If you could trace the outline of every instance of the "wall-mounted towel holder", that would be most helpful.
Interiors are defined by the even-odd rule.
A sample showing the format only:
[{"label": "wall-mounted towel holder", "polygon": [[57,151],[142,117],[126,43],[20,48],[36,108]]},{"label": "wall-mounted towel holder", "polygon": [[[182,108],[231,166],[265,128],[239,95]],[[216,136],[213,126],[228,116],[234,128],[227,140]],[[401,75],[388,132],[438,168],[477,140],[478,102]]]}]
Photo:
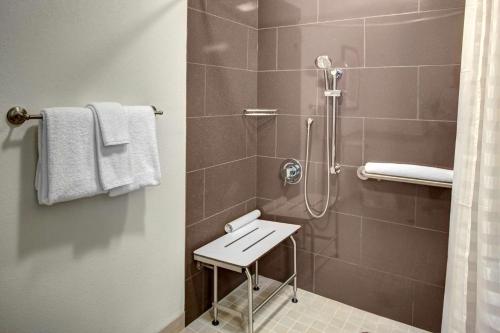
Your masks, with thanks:
[{"label": "wall-mounted towel holder", "polygon": [[[14,125],[20,125],[24,123],[25,121],[35,119],[42,119],[42,115],[38,114],[29,114],[27,110],[24,108],[19,106],[15,106],[11,108],[10,108],[6,116],[8,122]],[[158,110],[155,106],[151,105],[151,106],[154,111],[155,115],[163,115],[164,111]]]},{"label": "wall-mounted towel holder", "polygon": [[452,188],[452,183],[439,181],[435,181],[422,179],[405,177],[384,175],[380,174],[369,173],[365,170],[364,166],[360,166],[357,170],[358,177],[362,180],[374,179],[379,181],[382,180],[388,181],[408,183],[422,185],[447,188]]}]

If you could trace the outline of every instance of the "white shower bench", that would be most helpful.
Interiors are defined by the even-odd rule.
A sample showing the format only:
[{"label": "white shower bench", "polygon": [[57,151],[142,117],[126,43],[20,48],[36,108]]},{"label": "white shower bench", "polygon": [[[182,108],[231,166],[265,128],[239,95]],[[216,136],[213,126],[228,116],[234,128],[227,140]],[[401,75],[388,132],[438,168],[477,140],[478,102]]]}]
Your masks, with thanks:
[{"label": "white shower bench", "polygon": [[[243,314],[219,304],[217,292],[218,280],[218,267],[245,274],[248,282],[248,332],[253,333],[253,315],[261,309],[268,301],[293,280],[293,295],[292,302],[297,304],[297,264],[296,243],[292,235],[301,227],[297,225],[275,222],[258,219],[235,231],[227,234],[194,251],[194,259],[206,267],[213,269],[213,325],[218,325],[218,309],[242,317]],[[293,274],[259,305],[253,309],[253,290],[258,290],[258,260],[287,238],[291,240],[293,247]],[[255,280],[253,282],[249,267],[255,263]]]}]

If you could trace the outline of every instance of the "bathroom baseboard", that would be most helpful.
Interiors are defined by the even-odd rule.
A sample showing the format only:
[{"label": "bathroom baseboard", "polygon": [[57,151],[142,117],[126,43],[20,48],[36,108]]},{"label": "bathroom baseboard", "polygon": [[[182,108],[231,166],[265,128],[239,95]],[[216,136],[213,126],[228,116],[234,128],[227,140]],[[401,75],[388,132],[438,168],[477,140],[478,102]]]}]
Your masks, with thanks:
[{"label": "bathroom baseboard", "polygon": [[183,312],[179,317],[174,320],[169,324],[162,330],[158,333],[178,333],[184,329],[185,327],[185,313]]}]

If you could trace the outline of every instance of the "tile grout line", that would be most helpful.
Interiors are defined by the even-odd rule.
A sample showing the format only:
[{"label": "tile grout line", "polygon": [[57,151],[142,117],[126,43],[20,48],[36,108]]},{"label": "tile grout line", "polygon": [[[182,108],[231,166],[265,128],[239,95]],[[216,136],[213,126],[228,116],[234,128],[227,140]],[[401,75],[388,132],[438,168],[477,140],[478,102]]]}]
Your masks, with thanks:
[{"label": "tile grout line", "polygon": [[212,165],[205,167],[188,171],[185,173],[192,173],[206,169],[207,170],[213,168],[214,168],[228,164],[242,161],[248,159],[257,157],[256,153],[255,155],[247,156],[237,159]]},{"label": "tile grout line", "polygon": [[206,169],[203,169],[203,200],[202,204],[203,212],[203,219],[201,220],[205,219],[206,211]]},{"label": "tile grout line", "polygon": [[364,223],[364,218],[362,215],[360,219],[361,220],[360,227],[360,247],[359,252],[360,250],[359,257],[359,262],[361,266],[363,262],[363,231]]},{"label": "tile grout line", "polygon": [[320,115],[319,106],[319,97],[321,89],[319,88],[319,84],[320,76],[319,71],[316,71],[316,85],[317,83],[316,92],[316,108],[315,113],[316,115]]},{"label": "tile grout line", "polygon": [[278,151],[277,147],[278,137],[278,119],[279,115],[278,114],[275,118],[275,125],[274,142],[274,157],[277,158],[277,151]]},{"label": "tile grout line", "polygon": [[[456,120],[434,119],[427,119],[405,118],[399,118],[377,117],[353,116],[337,116],[337,118],[342,119],[365,119],[374,120],[401,121],[410,121],[429,122],[444,123],[448,123],[452,124],[457,122]],[[185,117],[188,119],[196,119],[213,118],[236,117],[242,117],[245,115],[238,113],[232,114],[219,114],[203,116],[193,116]],[[280,114],[277,116],[292,117],[314,117],[325,118],[325,116],[320,114],[310,113],[312,114]]]},{"label": "tile grout line", "polygon": [[205,64],[204,66],[204,88],[203,105],[203,115],[206,116],[207,92],[207,68]]},{"label": "tile grout line", "polygon": [[217,65],[204,63],[200,63],[192,61],[187,61],[187,65],[188,64],[203,66],[217,68],[225,69],[230,70],[240,71],[255,72],[260,72],[257,70],[253,70],[245,68],[234,67],[221,65]]},{"label": "tile grout line", "polygon": [[257,197],[253,197],[249,199],[246,199],[233,205],[216,212],[216,213],[213,214],[205,217],[201,220],[197,221],[186,226],[186,229],[199,225],[202,223],[206,222],[207,220],[212,218],[218,215],[226,212],[239,206],[243,204],[247,204],[245,203]]},{"label": "tile grout line", "polygon": [[[369,66],[359,66],[345,67],[337,66],[336,68],[347,70],[352,70],[375,69],[390,69],[407,68],[430,67],[457,67],[462,65],[458,63],[449,63],[447,64],[425,64],[403,65],[391,65]],[[259,70],[255,71],[259,73],[274,72],[294,72],[313,71],[317,71],[317,69],[312,67],[310,68],[297,68],[279,69]],[[239,68],[226,67],[222,66],[214,65],[208,65],[208,66],[225,68],[238,70]],[[200,63],[187,62],[193,64],[198,64]],[[254,72],[252,69],[247,71]],[[244,68],[239,70],[245,70]]]},{"label": "tile grout line", "polygon": [[250,29],[257,30],[259,29],[251,26],[234,20],[214,14],[205,10],[205,11],[196,8],[190,7],[188,7],[188,10],[196,11],[196,12],[214,17],[215,17],[222,20],[236,24]]},{"label": "tile grout line", "polygon": [[417,227],[417,213],[418,195],[418,187],[415,187],[414,204],[414,226]]},{"label": "tile grout line", "polygon": [[[333,210],[331,211],[332,213],[348,216],[355,217],[360,219],[362,218],[365,220],[372,220],[376,222],[387,223],[387,224],[420,230],[439,233],[440,234],[449,234],[449,232],[442,231],[440,230],[422,227],[414,225],[405,224],[398,222],[377,218],[366,216],[353,214],[351,213]],[[269,198],[261,196],[259,196],[259,198],[267,201],[275,201],[276,199]],[[269,158],[274,158],[272,157],[268,157],[262,156],[260,157]],[[314,162],[309,162],[312,163],[316,163]]]},{"label": "tile grout line", "polygon": [[258,28],[258,30],[263,30],[275,28],[290,28],[304,26],[309,26],[319,24],[337,23],[338,22],[354,21],[356,20],[360,21],[364,19],[374,19],[381,18],[398,16],[411,15],[422,13],[443,12],[447,11],[450,12],[456,11],[457,12],[464,12],[464,8],[457,7],[455,8],[446,8],[429,10],[421,11],[416,10],[407,12],[369,16],[356,17],[343,19],[321,20],[302,23],[284,25],[280,25]]},{"label": "tile grout line", "polygon": [[279,70],[278,69],[278,50],[279,52],[278,44],[279,34],[279,30],[280,29],[276,28],[276,32],[275,51],[275,71]]},{"label": "tile grout line", "polygon": [[366,68],[366,34],[366,18],[364,18],[363,21],[363,63],[364,65],[362,66]]},{"label": "tile grout line", "polygon": [[246,69],[248,72],[249,68],[249,37],[249,29],[247,29],[246,38]]},{"label": "tile grout line", "polygon": [[362,157],[362,164],[365,165],[366,163],[365,158],[365,154],[366,136],[365,131],[366,133],[366,118],[362,118],[362,153],[361,151]]},{"label": "tile grout line", "polygon": [[319,0],[317,0],[316,3],[316,23],[320,22],[319,21],[319,15],[320,11]]},{"label": "tile grout line", "polygon": [[315,256],[323,258],[327,260],[331,260],[348,265],[355,266],[367,270],[392,276],[407,280],[410,282],[414,282],[422,284],[433,287],[444,289],[446,286],[423,280],[421,280],[397,273],[386,271],[376,268],[364,265],[360,263],[355,263],[342,259],[337,258],[339,257],[332,257],[318,253],[314,253],[306,250],[300,250],[306,253],[315,255]]},{"label": "tile grout line", "polygon": [[420,119],[420,79],[421,71],[420,66],[417,66],[417,85],[416,89],[417,99],[417,103],[416,108],[417,112],[416,119]]}]

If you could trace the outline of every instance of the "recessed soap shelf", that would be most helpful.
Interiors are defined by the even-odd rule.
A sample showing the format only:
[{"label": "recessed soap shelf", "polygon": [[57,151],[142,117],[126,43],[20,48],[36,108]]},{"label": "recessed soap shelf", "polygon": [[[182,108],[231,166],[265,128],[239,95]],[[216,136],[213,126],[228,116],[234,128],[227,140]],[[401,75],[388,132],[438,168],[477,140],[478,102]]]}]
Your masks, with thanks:
[{"label": "recessed soap shelf", "polygon": [[250,108],[248,109],[244,109],[244,110],[243,114],[246,116],[257,116],[255,117],[264,116],[276,116],[278,111],[278,109],[262,109],[254,108]]}]

